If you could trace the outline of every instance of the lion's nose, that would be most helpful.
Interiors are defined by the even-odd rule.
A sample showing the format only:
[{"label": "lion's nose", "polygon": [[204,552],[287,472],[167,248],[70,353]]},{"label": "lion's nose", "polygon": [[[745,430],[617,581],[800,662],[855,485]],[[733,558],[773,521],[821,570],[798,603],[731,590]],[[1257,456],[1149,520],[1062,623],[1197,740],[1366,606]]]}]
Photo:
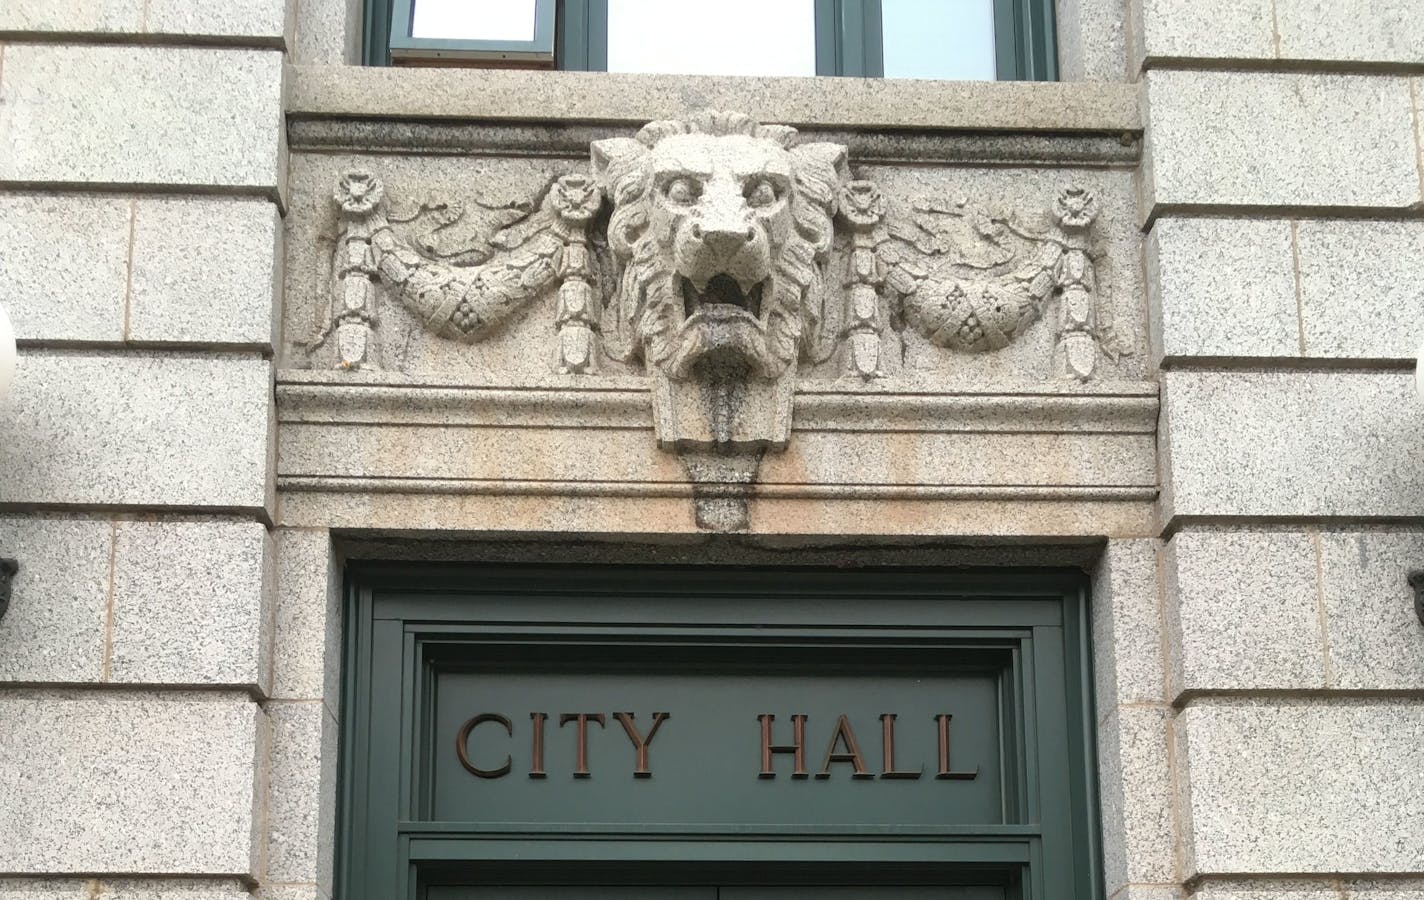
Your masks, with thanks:
[{"label": "lion's nose", "polygon": [[714,228],[704,229],[699,225],[694,224],[692,228],[693,236],[701,241],[713,252],[723,257],[732,256],[754,240],[753,228]]}]

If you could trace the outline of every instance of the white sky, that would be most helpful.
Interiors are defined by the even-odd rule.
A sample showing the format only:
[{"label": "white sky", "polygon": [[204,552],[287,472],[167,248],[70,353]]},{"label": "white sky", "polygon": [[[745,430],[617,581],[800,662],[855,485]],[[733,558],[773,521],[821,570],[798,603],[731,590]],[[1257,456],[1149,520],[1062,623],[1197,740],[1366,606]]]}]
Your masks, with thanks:
[{"label": "white sky", "polygon": [[536,1],[532,0],[416,0],[412,24],[412,36],[422,38],[512,41],[530,41],[534,39]]},{"label": "white sky", "polygon": [[815,75],[814,0],[717,0],[712,4],[680,2],[676,0],[609,0],[608,71],[617,72],[729,75]]}]

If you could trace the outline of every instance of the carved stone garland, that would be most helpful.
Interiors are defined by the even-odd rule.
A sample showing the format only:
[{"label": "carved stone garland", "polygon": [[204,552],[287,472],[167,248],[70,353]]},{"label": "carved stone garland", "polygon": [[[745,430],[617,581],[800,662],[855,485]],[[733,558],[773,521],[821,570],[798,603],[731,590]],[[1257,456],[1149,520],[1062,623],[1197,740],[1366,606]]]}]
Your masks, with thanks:
[{"label": "carved stone garland", "polygon": [[[1047,230],[958,201],[916,200],[908,217],[887,221],[886,201],[872,182],[850,179],[843,144],[798,142],[794,128],[760,124],[741,114],[707,112],[682,121],[650,122],[635,137],[600,140],[591,145],[592,173],[558,177],[539,202],[514,211],[482,251],[445,258],[400,236],[389,217],[381,181],[367,172],[348,172],[335,190],[342,223],[333,266],[331,334],[343,369],[373,365],[380,293],[387,290],[435,335],[465,342],[478,341],[539,297],[557,290],[555,369],[561,373],[594,374],[600,355],[641,363],[651,381],[659,446],[682,453],[694,475],[711,466],[722,481],[751,481],[762,451],[786,447],[798,366],[839,358],[846,373],[868,379],[880,376],[882,336],[890,321],[902,319],[940,347],[971,354],[1001,349],[1023,334],[1057,300],[1055,370],[1060,377],[1087,381],[1101,353],[1119,353],[1110,323],[1098,305],[1091,233],[1100,208],[1091,193],[1070,186],[1053,201]],[[602,297],[597,255],[604,242],[617,289]],[[446,224],[462,215],[462,207],[426,206]],[[839,231],[845,253],[845,271],[829,271]],[[592,226],[605,201],[611,206],[604,234]]]}]

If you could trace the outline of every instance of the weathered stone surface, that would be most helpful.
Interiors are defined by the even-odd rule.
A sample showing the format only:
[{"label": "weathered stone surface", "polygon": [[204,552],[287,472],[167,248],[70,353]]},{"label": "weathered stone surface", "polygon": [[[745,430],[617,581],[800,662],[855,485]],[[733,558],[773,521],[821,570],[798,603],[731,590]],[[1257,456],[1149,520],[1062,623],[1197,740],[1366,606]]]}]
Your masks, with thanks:
[{"label": "weathered stone surface", "polygon": [[237,900],[251,896],[239,879],[195,879],[51,878],[47,879],[0,879],[0,900]]},{"label": "weathered stone surface", "polygon": [[1412,701],[1358,701],[1322,699],[1305,701],[1221,701],[1195,704],[1180,713],[1177,722],[1179,781],[1184,792],[1183,877],[1213,873],[1357,873],[1418,871],[1424,863],[1424,847],[1417,839],[1424,822],[1424,706]]},{"label": "weathered stone surface", "polygon": [[325,894],[316,884],[263,884],[256,893],[257,900],[329,900],[329,895]]},{"label": "weathered stone surface", "polygon": [[1113,900],[1182,900],[1186,895],[1182,888],[1172,885],[1139,885],[1126,885],[1120,892],[1113,896]]},{"label": "weathered stone surface", "polygon": [[122,355],[35,351],[23,353],[10,407],[0,409],[0,429],[7,437],[0,445],[0,502],[90,505],[218,507],[266,514],[271,504],[269,452],[271,379],[269,362],[254,357],[127,353]]},{"label": "weathered stone surface", "polygon": [[0,694],[0,720],[7,723],[0,745],[0,807],[0,870],[9,873],[142,873],[148,875],[251,875],[255,861],[253,836],[260,737],[260,709],[244,696],[225,694],[164,694],[13,691]]},{"label": "weathered stone surface", "polygon": [[6,46],[0,100],[0,181],[118,184],[174,184],[268,189],[275,195],[282,183],[282,53],[275,51],[93,45],[13,44]]},{"label": "weathered stone surface", "polygon": [[339,726],[324,704],[319,702],[273,702],[268,711],[272,727],[272,751],[267,816],[268,878],[275,882],[315,883],[322,893],[330,895],[332,889]]},{"label": "weathered stone surface", "polygon": [[1415,395],[1411,372],[1164,372],[1163,416],[1159,444],[1162,460],[1164,523],[1178,516],[1417,516],[1424,507],[1424,411]]},{"label": "weathered stone surface", "polygon": [[1123,79],[1127,60],[1126,44],[1127,0],[1066,0],[1056,5],[1056,27],[1058,47],[1059,76],[1062,81],[1077,82],[1113,82]]},{"label": "weathered stone surface", "polygon": [[1343,895],[1333,884],[1319,880],[1283,880],[1266,882],[1252,881],[1213,881],[1191,895],[1194,900],[1342,900]]},{"label": "weathered stone surface", "polygon": [[1134,132],[1141,128],[1135,86],[1103,82],[1064,83],[1030,82],[926,81],[911,79],[842,79],[830,93],[821,82],[803,78],[693,76],[499,70],[300,66],[294,69],[289,114],[383,116],[493,120],[570,120],[636,124],[685,116],[706,109],[748,109],[769,121],[808,126],[1021,130]]},{"label": "weathered stone surface", "polygon": [[1272,32],[1272,0],[1133,0],[1136,29],[1135,65],[1150,64],[1160,59],[1265,59],[1274,56]]},{"label": "weathered stone surface", "polygon": [[1366,359],[1412,359],[1424,334],[1424,310],[1419,287],[1424,278],[1424,223],[1410,222],[1305,220],[1298,225],[1302,327],[1305,355],[1314,357]]},{"label": "weathered stone surface", "polygon": [[1424,23],[1413,0],[1276,0],[1277,27],[1280,39],[1279,56],[1284,59],[1403,63],[1418,64],[1424,57]]},{"label": "weathered stone surface", "polygon": [[169,36],[217,37],[246,43],[281,46],[287,30],[287,0],[242,0],[238,2],[213,3],[202,0],[8,0],[0,9],[0,32],[20,32],[77,34],[104,33],[158,34]]},{"label": "weathered stone surface", "polygon": [[110,555],[112,525],[106,520],[0,515],[0,555],[18,559],[21,568],[14,582],[11,606],[0,623],[0,682],[97,682],[102,678],[105,643],[105,621],[108,602]]},{"label": "weathered stone surface", "polygon": [[1143,218],[1174,206],[1292,206],[1409,208],[1420,201],[1408,82],[1403,78],[1330,74],[1162,71],[1146,74],[1147,148],[1150,164],[1144,168]]},{"label": "weathered stone surface", "polygon": [[1321,615],[1316,583],[1316,560],[1311,535],[1298,532],[1188,530],[1177,533],[1166,545],[1167,622],[1174,696],[1184,691],[1324,688],[1325,665]]},{"label": "weathered stone surface", "polygon": [[232,344],[270,350],[274,342],[281,271],[282,224],[276,205],[266,200],[232,200],[189,198],[140,199],[136,204],[129,336],[133,341]]},{"label": "weathered stone surface", "polygon": [[294,61],[304,65],[352,65],[360,62],[360,40],[362,32],[364,3],[360,0],[305,0],[296,6]]},{"label": "weathered stone surface", "polygon": [[339,708],[342,647],[341,572],[327,531],[323,529],[282,529],[276,532],[277,571],[276,618],[272,696],[285,699],[322,700],[334,711]]},{"label": "weathered stone surface", "polygon": [[[119,341],[123,337],[131,211],[130,200],[100,196],[8,194],[0,196],[0,296],[18,338],[63,341]],[[76,233],[85,237],[74,241]]]},{"label": "weathered stone surface", "polygon": [[240,686],[265,693],[269,685],[271,641],[272,546],[265,528],[257,522],[209,521],[124,521],[117,524],[114,563],[113,611],[110,680],[119,683]]},{"label": "weathered stone surface", "polygon": [[1159,702],[1165,699],[1161,611],[1162,597],[1159,585],[1158,542],[1154,540],[1114,540],[1109,542],[1095,574],[1091,596],[1092,603],[1094,670],[1096,681],[1096,699],[1100,717],[1111,714],[1117,704]]},{"label": "weathered stone surface", "polygon": [[1414,595],[1404,576],[1410,571],[1424,568],[1424,533],[1417,531],[1324,531],[1320,536],[1322,590],[1333,688],[1375,690],[1417,690],[1424,687],[1424,628],[1414,611]]},{"label": "weathered stone surface", "polygon": [[151,33],[178,35],[196,35],[248,40],[242,43],[284,46],[291,31],[291,7],[298,5],[287,0],[242,0],[238,2],[214,3],[203,0],[146,0],[146,30]]},{"label": "weathered stone surface", "polygon": [[1099,728],[1099,767],[1102,800],[1105,888],[1109,895],[1128,883],[1167,884],[1175,879],[1175,829],[1172,812],[1172,777],[1168,747],[1168,724],[1173,713],[1165,707],[1119,707]]},{"label": "weathered stone surface", "polygon": [[1147,240],[1147,277],[1153,354],[1159,362],[1184,357],[1294,357],[1299,355],[1298,309],[1289,222],[1273,220],[1162,218],[1155,222]]},{"label": "weathered stone surface", "polygon": [[63,3],[52,0],[9,0],[0,7],[0,32],[61,32],[68,33],[137,31],[141,27],[143,0],[67,0]]},{"label": "weathered stone surface", "polygon": [[1424,882],[1416,878],[1404,879],[1397,879],[1374,881],[1366,880],[1348,881],[1344,882],[1346,900],[1424,900]]}]

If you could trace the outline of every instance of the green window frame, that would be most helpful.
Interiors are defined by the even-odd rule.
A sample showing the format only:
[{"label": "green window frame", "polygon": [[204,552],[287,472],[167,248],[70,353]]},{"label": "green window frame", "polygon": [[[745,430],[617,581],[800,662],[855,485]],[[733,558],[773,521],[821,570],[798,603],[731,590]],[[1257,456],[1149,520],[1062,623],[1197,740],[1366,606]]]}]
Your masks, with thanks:
[{"label": "green window frame", "polygon": [[[438,58],[460,56],[500,60],[546,58],[551,48],[544,41],[551,38],[555,68],[573,71],[605,71],[607,67],[608,0],[538,0],[535,42],[507,42],[415,39],[409,35],[414,0],[366,0],[364,60],[369,65],[390,65],[392,52]],[[815,0],[816,74],[824,76],[884,77],[881,0]],[[996,76],[998,80],[1053,81],[1058,77],[1053,0],[994,0]],[[392,21],[405,24],[403,29],[392,29]]]},{"label": "green window frame", "polygon": [[[336,896],[352,900],[435,900],[471,896],[527,896],[452,889],[452,885],[619,884],[674,897],[679,886],[715,884],[735,870],[744,884],[775,885],[827,884],[906,885],[884,896],[907,900],[914,886],[983,885],[1011,900],[1093,900],[1102,896],[1088,600],[1084,573],[1074,570],[831,569],[811,567],[430,565],[357,562],[347,572]],[[488,671],[518,673],[556,647],[560,665],[577,674],[579,646],[614,654],[639,653],[670,660],[714,643],[766,652],[799,646],[820,670],[843,665],[860,647],[961,660],[969,653],[996,660],[1003,745],[1003,824],[892,827],[843,825],[763,834],[755,824],[689,831],[665,824],[567,823],[562,818],[515,825],[444,822],[435,814],[435,721],[439,679],[453,659],[474,660]],[[989,897],[989,893],[934,893],[938,896]]]}]

